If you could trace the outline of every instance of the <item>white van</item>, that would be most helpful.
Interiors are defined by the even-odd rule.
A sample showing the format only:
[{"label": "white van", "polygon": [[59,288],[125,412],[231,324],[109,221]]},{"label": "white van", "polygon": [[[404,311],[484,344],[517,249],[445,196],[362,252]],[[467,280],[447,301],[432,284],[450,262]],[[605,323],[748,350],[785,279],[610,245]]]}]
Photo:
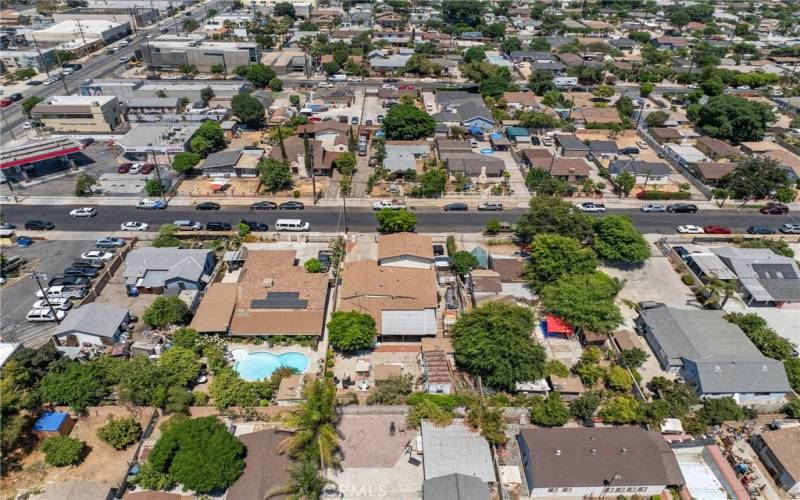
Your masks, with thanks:
[{"label": "white van", "polygon": [[276,230],[281,231],[310,231],[310,224],[299,219],[278,219],[275,224]]},{"label": "white van", "polygon": [[64,319],[67,313],[61,310],[56,310],[54,314],[50,308],[42,308],[40,309],[34,309],[30,310],[26,317],[27,321],[32,322],[49,322],[60,321]]},{"label": "white van", "polygon": [[343,82],[347,81],[347,76],[344,74],[336,74],[331,76],[327,79],[330,81],[337,82]]}]

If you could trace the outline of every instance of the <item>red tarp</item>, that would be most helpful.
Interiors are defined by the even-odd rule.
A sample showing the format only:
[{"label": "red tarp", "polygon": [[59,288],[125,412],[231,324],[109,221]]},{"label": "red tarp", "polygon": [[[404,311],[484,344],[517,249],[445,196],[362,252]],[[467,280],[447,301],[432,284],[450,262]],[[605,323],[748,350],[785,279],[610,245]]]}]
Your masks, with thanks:
[{"label": "red tarp", "polygon": [[561,319],[553,316],[546,316],[546,326],[548,334],[562,334],[571,335],[573,332],[572,326],[565,322]]}]

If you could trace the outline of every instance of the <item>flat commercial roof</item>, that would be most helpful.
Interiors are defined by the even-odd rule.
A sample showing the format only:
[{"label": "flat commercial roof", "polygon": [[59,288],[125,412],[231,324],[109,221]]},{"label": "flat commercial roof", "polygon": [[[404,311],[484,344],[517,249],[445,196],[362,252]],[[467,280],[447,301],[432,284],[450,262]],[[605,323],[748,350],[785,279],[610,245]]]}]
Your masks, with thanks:
[{"label": "flat commercial roof", "polygon": [[0,169],[4,169],[25,164],[34,163],[40,161],[70,154],[81,150],[85,147],[77,142],[69,138],[64,137],[62,138],[53,139],[42,141],[34,141],[21,145],[0,149]]}]

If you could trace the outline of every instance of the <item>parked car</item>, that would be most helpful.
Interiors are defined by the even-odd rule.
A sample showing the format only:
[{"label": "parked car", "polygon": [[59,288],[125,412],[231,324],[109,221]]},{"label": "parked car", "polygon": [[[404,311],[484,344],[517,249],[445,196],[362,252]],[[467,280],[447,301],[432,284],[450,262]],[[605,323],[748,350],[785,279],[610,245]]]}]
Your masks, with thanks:
[{"label": "parked car", "polygon": [[149,225],[147,223],[141,222],[132,221],[128,221],[121,224],[120,229],[123,231],[146,231],[149,229]]},{"label": "parked car", "polygon": [[155,165],[150,163],[147,163],[142,166],[140,174],[149,174],[155,169]]},{"label": "parked car", "polygon": [[136,208],[139,209],[167,209],[167,203],[165,200],[157,199],[145,199],[137,203]]},{"label": "parked car", "polygon": [[389,78],[384,78],[383,81],[385,83],[394,83],[398,82],[398,79],[396,78],[391,77]]},{"label": "parked car", "polygon": [[786,205],[779,203],[773,202],[769,202],[763,207],[759,210],[761,214],[774,215],[784,215],[789,213],[789,209]]},{"label": "parked car", "polygon": [[66,312],[62,310],[56,310],[48,308],[32,309],[27,313],[26,318],[28,322],[49,322],[60,321],[64,319],[66,315]]},{"label": "parked car", "polygon": [[355,116],[353,116],[350,121],[351,125],[357,125],[359,122],[359,118]]},{"label": "parked car", "polygon": [[758,225],[754,225],[747,228],[747,232],[750,234],[763,235],[771,235],[776,233],[775,229],[771,228],[772,227]]},{"label": "parked car", "polygon": [[50,298],[46,300],[42,299],[38,300],[33,304],[32,309],[36,309],[49,308],[52,306],[54,309],[64,311],[69,310],[73,305],[69,298],[61,297],[63,298]]},{"label": "parked car", "polygon": [[496,202],[486,202],[479,205],[478,208],[479,211],[502,211],[503,207],[502,203]]},{"label": "parked car", "polygon": [[131,174],[137,174],[141,173],[141,171],[143,164],[141,163],[135,163],[130,167],[129,172]]},{"label": "parked car", "polygon": [[42,85],[43,82],[39,80],[30,80],[26,82],[26,85],[33,86],[34,86]]},{"label": "parked car", "polygon": [[0,224],[0,229],[15,229],[16,227],[15,225],[10,223],[4,222],[5,223]]},{"label": "parked car", "polygon": [[126,244],[125,240],[120,238],[110,237],[104,237],[96,239],[95,246],[98,248],[113,248],[122,247]]},{"label": "parked car", "polygon": [[794,223],[787,223],[780,226],[779,231],[785,234],[800,234],[800,224]]},{"label": "parked car", "polygon": [[269,201],[259,201],[251,204],[250,209],[253,210],[276,210],[278,207],[276,203]]},{"label": "parked car", "polygon": [[589,202],[583,202],[578,204],[578,208],[583,212],[590,213],[598,213],[605,212],[606,208],[603,204],[599,203]]},{"label": "parked car", "polygon": [[175,220],[172,224],[176,226],[180,230],[184,230],[199,231],[203,229],[203,225],[199,222],[191,220]]},{"label": "parked car", "polygon": [[87,267],[97,269],[102,269],[105,265],[103,261],[96,259],[78,259],[72,263],[70,267]]},{"label": "parked car", "polygon": [[89,251],[81,254],[81,259],[93,259],[103,261],[107,261],[113,259],[115,254],[111,252],[97,251]]},{"label": "parked car", "polygon": [[250,231],[267,231],[269,226],[265,223],[257,222],[258,221],[246,220],[243,219],[239,221],[239,224],[243,224],[247,225],[250,229]]},{"label": "parked car", "polygon": [[70,211],[70,216],[75,217],[92,217],[97,215],[97,210],[92,207],[81,207]]},{"label": "parked car", "polygon": [[90,278],[94,278],[98,275],[98,271],[94,268],[80,267],[66,267],[63,273],[65,277],[70,276],[82,276]]},{"label": "parked car", "polygon": [[684,234],[704,234],[703,228],[693,225],[681,225],[676,228],[679,233]]},{"label": "parked car", "polygon": [[133,165],[132,163],[123,163],[118,167],[117,172],[121,174],[125,174],[129,173],[130,170]]},{"label": "parked car", "polygon": [[13,101],[15,102],[23,99],[23,95],[20,93],[11,93],[8,98]]},{"label": "parked car", "polygon": [[288,201],[280,204],[278,207],[281,210],[304,210],[304,203],[299,201]]},{"label": "parked car", "polygon": [[444,256],[445,254],[445,249],[443,245],[439,244],[433,244],[432,247],[434,257],[440,256]]},{"label": "parked car", "polygon": [[619,154],[626,155],[635,155],[640,153],[639,148],[633,147],[626,147],[619,150]]},{"label": "parked car", "polygon": [[641,206],[641,211],[644,212],[666,212],[667,209],[665,205],[659,204],[648,204],[642,207]]},{"label": "parked car", "polygon": [[25,230],[50,230],[55,227],[53,223],[48,221],[38,220],[29,220],[24,225]]},{"label": "parked car", "polygon": [[468,205],[465,203],[449,203],[451,204],[446,204],[444,207],[444,211],[468,211]]},{"label": "parked car", "polygon": [[[87,277],[74,275],[70,276],[55,277],[48,281],[48,287],[65,286],[88,286],[91,284],[91,280]],[[37,292],[37,296],[42,297]]]},{"label": "parked car", "polygon": [[220,205],[218,203],[212,202],[204,202],[196,204],[195,207],[196,210],[218,210],[220,209]]},{"label": "parked car", "polygon": [[232,231],[232,224],[225,222],[214,221],[206,223],[206,231]]},{"label": "parked car", "polygon": [[320,250],[318,253],[318,259],[322,263],[323,267],[322,272],[328,272],[331,266],[331,252],[328,250]]},{"label": "parked car", "polygon": [[14,103],[13,102],[13,101],[7,98],[2,98],[4,99],[0,99],[0,108],[4,108],[9,106]]},{"label": "parked car", "polygon": [[672,213],[696,213],[698,210],[698,206],[691,204],[672,204],[667,206],[667,212]]},{"label": "parked car", "polygon": [[707,234],[731,234],[732,232],[731,228],[714,224],[710,224],[712,225],[707,225],[703,227],[703,231]]},{"label": "parked car", "polygon": [[685,247],[681,246],[676,246],[672,248],[681,259],[685,260],[685,259],[689,254],[689,252]]},{"label": "parked car", "polygon": [[403,202],[395,200],[381,200],[373,203],[372,209],[375,211],[384,210],[382,209],[397,210],[404,209],[405,205]]}]

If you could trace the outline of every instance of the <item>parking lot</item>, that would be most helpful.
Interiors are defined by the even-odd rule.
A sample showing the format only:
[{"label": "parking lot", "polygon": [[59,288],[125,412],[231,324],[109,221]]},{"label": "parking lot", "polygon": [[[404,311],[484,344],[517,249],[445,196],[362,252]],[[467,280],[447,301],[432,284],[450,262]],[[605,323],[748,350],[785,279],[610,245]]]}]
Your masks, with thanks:
[{"label": "parking lot", "polygon": [[46,288],[46,281],[60,275],[83,252],[94,249],[93,241],[84,240],[36,241],[28,248],[14,247],[3,249],[3,254],[9,257],[18,255],[28,260],[16,276],[10,277],[8,282],[0,288],[0,335],[3,341],[22,342],[27,345],[39,345],[49,338],[49,334],[55,327],[55,323],[31,323],[26,320],[26,316],[36,299],[37,283],[28,277],[27,273],[35,271],[47,275],[42,284]]}]

